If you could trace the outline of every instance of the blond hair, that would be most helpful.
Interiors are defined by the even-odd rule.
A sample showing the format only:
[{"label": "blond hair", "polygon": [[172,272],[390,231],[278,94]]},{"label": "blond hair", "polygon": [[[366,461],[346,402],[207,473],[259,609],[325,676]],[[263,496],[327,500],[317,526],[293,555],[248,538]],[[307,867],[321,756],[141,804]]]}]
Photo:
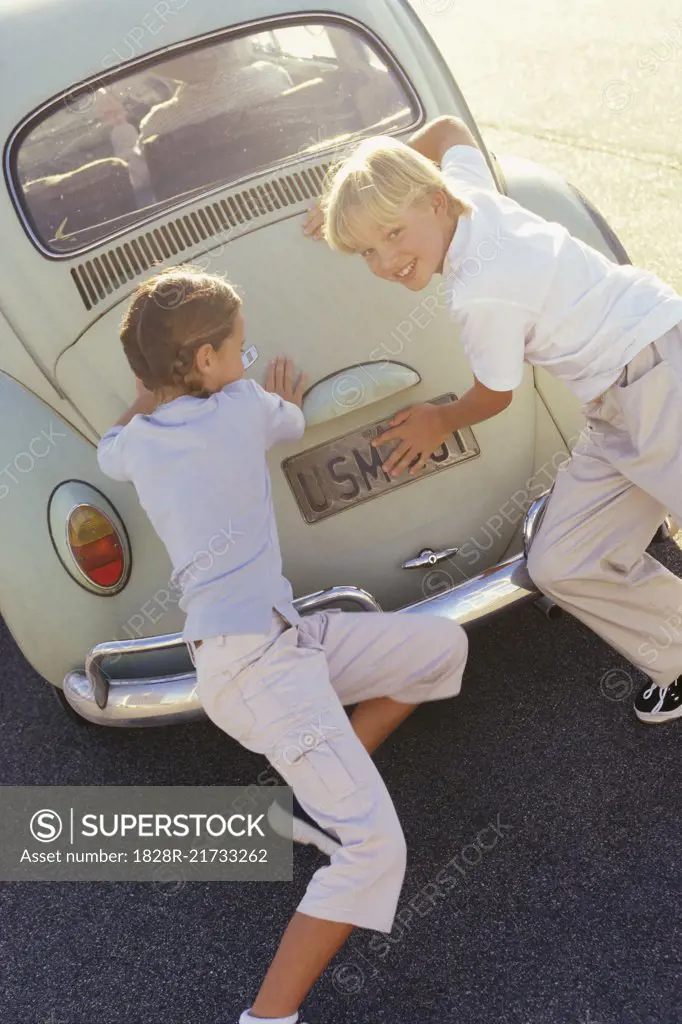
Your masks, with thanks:
[{"label": "blond hair", "polygon": [[471,206],[453,193],[441,170],[436,164],[407,145],[389,136],[380,136],[363,140],[350,157],[329,169],[320,206],[325,217],[324,236],[329,245],[338,252],[356,253],[362,244],[355,231],[360,218],[367,219],[383,227],[394,225],[412,205],[420,203],[439,192],[445,193],[449,212],[454,217],[471,213]]}]

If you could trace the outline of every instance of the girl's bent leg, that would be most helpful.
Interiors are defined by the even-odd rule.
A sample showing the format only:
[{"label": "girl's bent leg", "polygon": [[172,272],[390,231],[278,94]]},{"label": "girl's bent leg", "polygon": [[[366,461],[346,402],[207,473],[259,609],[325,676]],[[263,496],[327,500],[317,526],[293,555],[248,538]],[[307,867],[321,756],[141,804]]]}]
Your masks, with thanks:
[{"label": "girl's bent leg", "polygon": [[[352,925],[320,920],[297,912],[284,933],[275,957],[267,973],[251,1014],[260,1017],[272,1017],[275,1011],[292,1014],[296,1010],[333,957],[346,941],[352,930]],[[351,726],[370,755],[419,705],[398,703],[389,698],[380,697],[359,703],[351,717]],[[289,985],[292,978],[296,979],[299,988],[290,990],[290,1008],[281,1006],[280,992]]]},{"label": "girl's bent leg", "polygon": [[[321,920],[296,912],[285,931],[274,959],[267,973],[257,998],[250,1012],[252,1016],[265,1017],[285,1016],[296,1012],[312,987],[333,957],[349,937],[353,926]],[[287,1003],[282,1000],[282,993],[286,993]]]},{"label": "girl's bent leg", "polygon": [[[333,830],[341,844],[327,865],[315,872],[258,997],[253,1013],[266,1016],[292,1014],[354,925],[390,933],[405,873],[406,853],[404,837],[391,798],[369,754],[355,732],[329,680],[328,667],[323,651],[307,644],[299,628],[286,630],[263,652],[261,658],[233,676],[229,663],[222,672],[215,658],[199,660],[199,693],[208,714],[220,727],[247,748],[264,754],[294,791],[302,806],[324,828]],[[208,673],[202,678],[202,664]]]},{"label": "girl's bent leg", "polygon": [[[460,693],[468,649],[468,637],[459,624],[441,616],[421,613],[382,613],[372,612],[350,613],[330,609],[306,616],[300,628],[303,635],[302,643],[324,651],[327,659],[332,686],[344,705],[381,698],[391,698],[393,704],[414,705],[455,696]],[[399,723],[400,706],[394,710]]]},{"label": "girl's bent leg", "polygon": [[417,704],[400,703],[388,697],[378,697],[358,703],[350,718],[352,727],[368,753],[373,753],[378,747],[418,706]]}]

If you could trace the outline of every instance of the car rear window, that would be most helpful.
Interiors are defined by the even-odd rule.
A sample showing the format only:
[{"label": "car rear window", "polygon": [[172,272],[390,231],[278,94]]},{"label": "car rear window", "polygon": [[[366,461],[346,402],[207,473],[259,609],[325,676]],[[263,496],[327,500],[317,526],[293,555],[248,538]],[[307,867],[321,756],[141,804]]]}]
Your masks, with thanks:
[{"label": "car rear window", "polygon": [[55,254],[71,253],[90,246],[164,210],[246,177],[360,137],[403,130],[419,119],[419,104],[404,77],[374,40],[346,24],[312,19],[304,24],[288,24],[244,36],[216,39],[108,81],[71,94],[31,124],[16,152],[15,182],[27,225],[42,249]]}]

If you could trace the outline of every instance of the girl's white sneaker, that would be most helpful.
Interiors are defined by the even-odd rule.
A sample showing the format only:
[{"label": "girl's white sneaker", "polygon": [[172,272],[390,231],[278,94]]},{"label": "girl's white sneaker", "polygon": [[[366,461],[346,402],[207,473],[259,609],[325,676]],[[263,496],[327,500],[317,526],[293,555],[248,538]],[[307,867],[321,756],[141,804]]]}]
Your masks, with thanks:
[{"label": "girl's white sneaker", "polygon": [[298,1012],[286,1017],[276,1018],[262,1018],[251,1016],[250,1009],[243,1011],[238,1024],[261,1024],[265,1021],[269,1024],[304,1024],[304,1022],[299,1020]]}]

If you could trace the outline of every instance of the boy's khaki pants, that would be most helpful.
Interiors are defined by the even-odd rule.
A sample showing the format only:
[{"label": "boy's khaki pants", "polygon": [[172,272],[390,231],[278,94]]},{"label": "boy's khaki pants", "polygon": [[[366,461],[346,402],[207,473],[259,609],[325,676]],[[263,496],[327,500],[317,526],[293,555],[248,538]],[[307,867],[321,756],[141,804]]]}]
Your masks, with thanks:
[{"label": "boy's khaki pants", "polygon": [[682,325],[678,325],[642,351],[629,364],[619,380],[585,408],[588,422],[569,459],[560,469],[539,530],[529,553],[528,570],[538,588],[583,622],[660,686],[667,686],[682,673],[682,581],[644,551],[668,512],[682,525]]},{"label": "boy's khaki pants", "polygon": [[336,835],[341,845],[328,864],[316,871],[297,910],[310,916],[390,932],[404,878],[406,862],[405,840],[394,806],[376,766],[355,733],[343,706],[379,697],[414,704],[458,695],[469,644],[461,626],[445,618],[425,614],[353,613],[332,610],[313,613],[292,626],[274,611],[270,635],[212,637],[193,650],[199,698],[209,718],[244,747],[265,755],[290,786],[305,810],[325,829]]}]

